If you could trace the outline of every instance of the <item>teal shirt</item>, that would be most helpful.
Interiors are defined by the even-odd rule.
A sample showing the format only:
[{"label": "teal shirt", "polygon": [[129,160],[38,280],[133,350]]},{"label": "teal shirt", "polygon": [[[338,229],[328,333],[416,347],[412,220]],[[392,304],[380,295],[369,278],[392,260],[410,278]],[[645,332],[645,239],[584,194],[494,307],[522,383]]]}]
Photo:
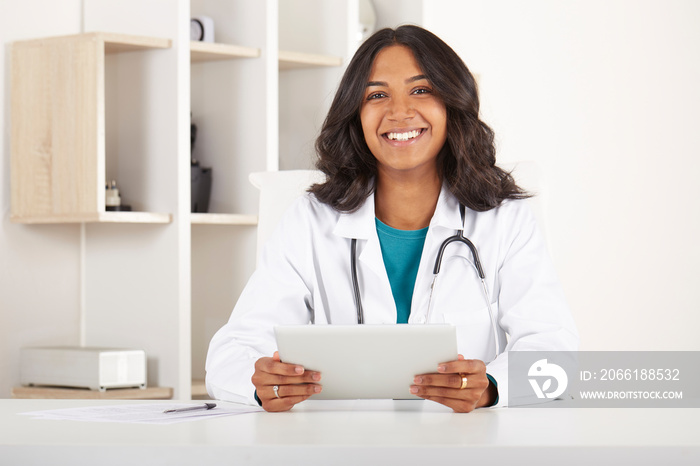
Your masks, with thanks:
[{"label": "teal shirt", "polygon": [[417,230],[397,230],[376,219],[376,226],[384,262],[397,310],[397,323],[407,323],[410,315],[412,297],[421,256],[428,228]]}]

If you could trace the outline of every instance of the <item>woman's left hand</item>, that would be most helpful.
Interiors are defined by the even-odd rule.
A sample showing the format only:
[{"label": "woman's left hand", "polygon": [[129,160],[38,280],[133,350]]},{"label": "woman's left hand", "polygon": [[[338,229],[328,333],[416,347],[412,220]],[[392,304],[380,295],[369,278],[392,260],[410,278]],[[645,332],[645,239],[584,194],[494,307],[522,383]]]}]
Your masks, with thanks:
[{"label": "woman's left hand", "polygon": [[[439,364],[436,373],[416,375],[414,379],[414,383],[410,388],[411,393],[425,399],[437,402],[451,408],[456,412],[470,412],[479,407],[492,405],[497,395],[497,389],[490,382],[486,375],[486,366],[482,360],[465,360],[462,355],[458,355],[458,360]],[[461,388],[465,377],[466,377],[466,387]]]}]

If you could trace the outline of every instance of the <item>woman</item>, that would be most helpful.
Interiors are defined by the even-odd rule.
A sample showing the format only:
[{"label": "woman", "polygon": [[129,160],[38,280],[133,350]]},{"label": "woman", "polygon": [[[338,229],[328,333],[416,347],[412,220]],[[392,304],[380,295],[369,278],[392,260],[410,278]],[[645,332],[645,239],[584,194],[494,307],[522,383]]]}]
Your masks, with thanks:
[{"label": "woman", "polygon": [[[356,303],[362,301],[365,324],[445,322],[457,326],[459,359],[438,365],[435,373],[418,375],[406,385],[411,394],[446,405],[458,413],[507,402],[507,352],[511,350],[576,350],[579,339],[534,219],[523,201],[527,196],[506,172],[495,166],[494,134],[479,118],[479,102],[473,77],[456,53],[432,33],[415,26],[380,30],[362,44],[348,66],[316,144],[319,159],[316,165],[328,178],[295,203],[263,251],[260,264],[237,303],[233,318],[212,339],[207,362],[207,386],[212,397],[234,401],[260,403],[267,411],[284,411],[322,390],[321,374],[279,360],[275,345],[273,325],[358,323]],[[443,241],[461,230],[477,246],[491,300],[482,289],[469,249],[464,245],[452,245],[445,250],[438,290],[431,296],[434,260]],[[353,286],[352,258],[356,258],[357,287]],[[490,312],[494,314],[496,332],[492,330]]]}]

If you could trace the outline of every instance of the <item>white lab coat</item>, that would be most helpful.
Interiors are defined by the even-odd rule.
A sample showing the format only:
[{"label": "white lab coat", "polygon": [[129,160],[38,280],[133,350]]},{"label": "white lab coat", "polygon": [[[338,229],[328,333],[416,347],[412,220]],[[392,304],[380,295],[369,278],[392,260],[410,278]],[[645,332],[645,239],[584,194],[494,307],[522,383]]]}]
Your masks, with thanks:
[{"label": "white lab coat", "polygon": [[[211,341],[206,364],[206,387],[213,398],[255,404],[252,380],[255,361],[276,351],[273,326],[293,324],[357,324],[351,275],[350,244],[357,237],[358,275],[366,324],[396,323],[396,308],[383,261],[375,224],[374,197],[370,196],[360,209],[353,213],[340,213],[307,194],[293,204],[264,248],[257,268],[243,292],[228,323],[219,330]],[[433,298],[430,323],[450,323],[457,327],[458,351],[468,359],[480,359],[487,363],[487,372],[498,382],[499,406],[507,405],[507,352],[511,350],[576,351],[578,346],[578,335],[541,234],[526,201],[507,201],[487,212],[466,211],[465,234],[478,248],[499,329],[500,354],[496,359],[493,333],[482,287],[469,250],[465,245],[454,243],[447,247]],[[434,264],[440,244],[462,226],[458,200],[443,187],[426,238],[414,289],[409,324],[420,324],[426,321]]]}]

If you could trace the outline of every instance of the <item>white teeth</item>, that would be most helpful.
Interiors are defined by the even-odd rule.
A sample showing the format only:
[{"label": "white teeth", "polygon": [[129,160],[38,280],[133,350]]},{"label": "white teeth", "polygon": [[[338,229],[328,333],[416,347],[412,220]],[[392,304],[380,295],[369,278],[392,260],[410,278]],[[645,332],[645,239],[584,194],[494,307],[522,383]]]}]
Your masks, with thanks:
[{"label": "white teeth", "polygon": [[401,133],[388,133],[387,135],[388,139],[392,140],[405,141],[417,137],[420,133],[421,135],[421,130],[414,130],[409,132]]}]

